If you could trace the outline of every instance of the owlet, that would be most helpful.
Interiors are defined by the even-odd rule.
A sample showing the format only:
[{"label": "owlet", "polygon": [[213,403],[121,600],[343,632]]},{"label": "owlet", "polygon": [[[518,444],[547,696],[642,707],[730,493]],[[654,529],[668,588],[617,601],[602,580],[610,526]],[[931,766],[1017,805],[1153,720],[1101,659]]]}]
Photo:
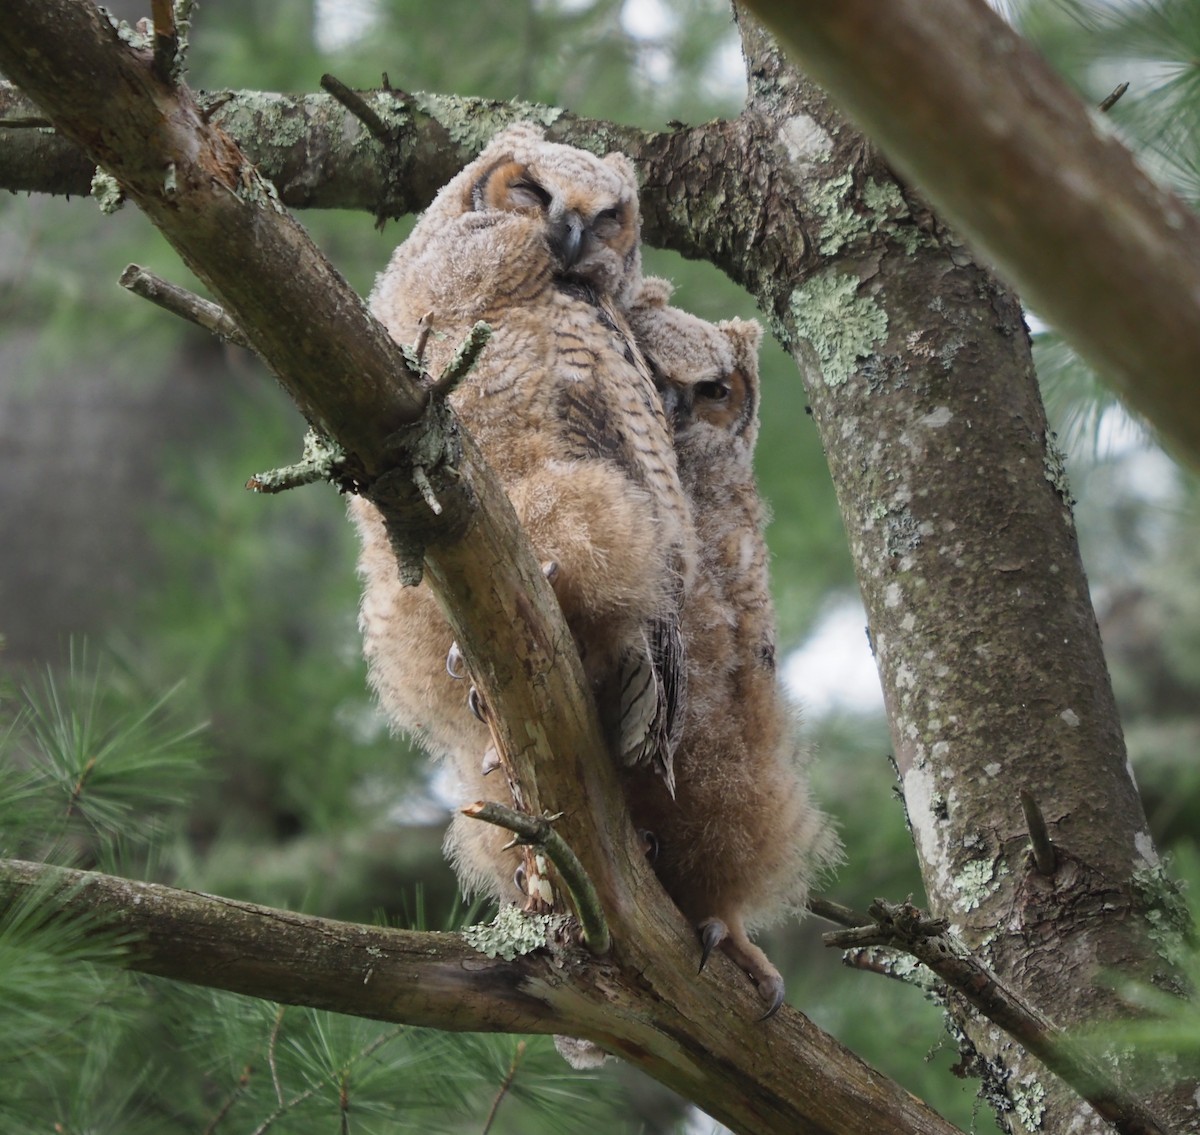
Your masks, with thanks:
[{"label": "owlet", "polygon": [[665,405],[673,424],[680,477],[692,509],[698,541],[698,566],[683,605],[682,622],[687,656],[689,701],[676,762],[677,797],[673,799],[645,776],[628,795],[635,824],[657,838],[656,872],[674,901],[700,931],[704,958],[717,943],[754,981],[771,1014],[782,1004],[785,986],[778,971],[748,934],[803,909],[811,881],[839,858],[839,843],[827,818],[812,803],[793,717],[776,675],[774,612],[769,590],[764,508],[753,476],[752,457],[758,430],[758,324],[735,319],[714,325],[668,305],[671,288],[665,280],[646,279],[633,303],[629,318],[639,342],[663,384]]},{"label": "owlet", "polygon": [[[633,165],[620,153],[603,158],[546,140],[537,128],[517,125],[502,132],[442,190],[377,280],[370,307],[396,340],[412,344],[428,325],[426,368],[436,375],[476,320],[487,320],[494,333],[472,371],[450,400],[504,486],[536,552],[546,566],[596,699],[609,747],[623,764],[653,768],[665,792],[670,785],[686,690],[678,610],[693,567],[694,534],[658,392],[621,311],[640,272],[640,222]],[[401,586],[380,517],[369,501],[353,500],[350,508],[362,540],[360,571],[364,585],[360,619],[371,682],[392,722],[436,756],[451,760],[465,799],[512,800],[501,777],[481,775],[490,733],[466,708],[463,687],[446,676],[452,635],[427,587]],[[510,898],[517,852],[500,852],[507,834],[456,815],[446,842],[465,888]]]}]

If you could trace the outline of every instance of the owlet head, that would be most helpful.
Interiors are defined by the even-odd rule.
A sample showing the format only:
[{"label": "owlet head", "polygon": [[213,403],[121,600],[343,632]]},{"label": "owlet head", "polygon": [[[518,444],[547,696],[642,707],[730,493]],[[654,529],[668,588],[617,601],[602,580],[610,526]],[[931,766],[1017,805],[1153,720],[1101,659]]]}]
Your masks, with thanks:
[{"label": "owlet head", "polygon": [[471,167],[476,175],[462,183],[462,203],[465,210],[484,213],[493,211],[524,214],[542,223],[553,275],[587,285],[620,305],[626,302],[640,278],[640,217],[633,164],[623,154],[613,153],[602,159],[586,151],[546,141],[538,129],[523,123],[499,133]]},{"label": "owlet head", "polygon": [[752,447],[758,431],[758,351],[763,333],[757,321],[735,319],[713,324],[667,304],[673,288],[666,280],[647,278],[642,282],[629,313],[630,326],[654,371],[668,419],[674,426],[677,445],[699,437],[737,439]]}]

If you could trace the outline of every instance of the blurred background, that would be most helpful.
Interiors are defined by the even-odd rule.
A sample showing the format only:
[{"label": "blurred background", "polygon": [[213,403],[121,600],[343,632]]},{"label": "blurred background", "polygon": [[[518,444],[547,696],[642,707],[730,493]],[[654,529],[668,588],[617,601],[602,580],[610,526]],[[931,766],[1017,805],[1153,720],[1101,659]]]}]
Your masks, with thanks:
[{"label": "blurred background", "polygon": [[[305,424],[255,360],[127,294],[115,281],[131,260],[194,290],[202,289],[132,206],[105,218],[92,201],[6,196],[0,208],[0,853],[77,864],[334,917],[437,929],[491,916],[465,907],[439,851],[447,808],[424,758],[388,733],[367,692],[356,630],[355,540],[341,500],[325,484],[264,498],[241,488],[250,474],[297,459]],[[357,1131],[538,1132],[711,1132],[713,1122],[623,1064],[585,1075],[569,1071],[544,1038],[450,1036],[271,1005],[97,969],[94,946],[42,929],[33,915],[0,931],[0,1131],[147,1132]],[[327,70],[352,87],[375,88],[383,71],[401,88],[537,101],[652,128],[737,114],[745,91],[736,31],[721,0],[444,0],[434,7],[409,0],[204,0],[193,31],[188,80],[193,87],[313,92]],[[1084,554],[1135,768],[1155,837],[1177,875],[1200,878],[1200,545],[1196,485],[1032,314],[1046,400],[1068,462]],[[861,909],[874,897],[923,897],[896,787],[879,692],[833,491],[794,365],[769,341],[763,359],[763,425],[756,465],[774,516],[769,534],[787,680],[804,709],[819,799],[838,819],[849,856],[828,896]],[[1132,85],[1106,121],[1193,204],[1200,198],[1200,9],[1192,2],[1032,0],[1004,8],[1094,106],[1121,81]],[[765,948],[788,977],[789,1001],[965,1129],[996,1131],[974,1083],[949,1074],[958,1057],[936,1005],[914,987],[843,967],[814,919],[773,932]],[[339,268],[364,295],[411,221],[376,231],[369,215],[307,212],[299,218]],[[712,267],[649,249],[646,270],[675,280],[675,302],[710,319],[755,315],[751,300]],[[110,3],[128,21],[148,14],[148,5]]]}]

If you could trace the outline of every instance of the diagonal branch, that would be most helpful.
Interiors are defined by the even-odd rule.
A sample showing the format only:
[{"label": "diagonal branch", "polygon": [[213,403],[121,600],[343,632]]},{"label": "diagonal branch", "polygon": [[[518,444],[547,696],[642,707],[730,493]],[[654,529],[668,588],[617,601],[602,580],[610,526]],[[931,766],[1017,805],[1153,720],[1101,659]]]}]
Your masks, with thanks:
[{"label": "diagonal branch", "polygon": [[1053,323],[1133,407],[1148,418],[1182,457],[1200,465],[1200,401],[1194,397],[1195,377],[1200,371],[1200,218],[1176,195],[1154,183],[1039,54],[982,0],[839,0],[835,3],[746,0],[797,63],[825,88],[932,202],[1016,284],[1026,302]]},{"label": "diagonal branch", "polygon": [[877,899],[868,909],[876,924],[824,934],[825,944],[842,949],[882,945],[911,954],[992,1022],[1000,1026],[1067,1083],[1122,1135],[1166,1135],[1166,1129],[1151,1112],[1119,1086],[1111,1069],[1104,1068],[1086,1054],[1062,1029],[1002,981],[951,932],[946,921],[925,918],[911,903],[892,903]]}]

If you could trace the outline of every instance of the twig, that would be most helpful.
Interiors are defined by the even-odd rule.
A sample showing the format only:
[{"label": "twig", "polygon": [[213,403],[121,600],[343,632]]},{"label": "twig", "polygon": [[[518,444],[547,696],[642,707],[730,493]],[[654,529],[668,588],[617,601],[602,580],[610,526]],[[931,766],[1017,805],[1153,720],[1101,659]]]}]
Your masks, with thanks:
[{"label": "twig", "polygon": [[1129,82],[1122,82],[1098,105],[1098,109],[1103,113],[1107,113],[1126,92],[1129,87]]},{"label": "twig", "polygon": [[493,1123],[499,1107],[502,1101],[509,1090],[526,1049],[526,1042],[522,1040],[517,1043],[510,1066],[493,1101],[483,1129],[480,1135],[488,1135]]},{"label": "twig", "polygon": [[1122,1135],[1168,1135],[1167,1129],[1144,1107],[1113,1082],[1112,1072],[1103,1068],[1080,1048],[1066,1033],[1007,986],[948,929],[945,919],[929,919],[910,903],[896,904],[877,899],[867,911],[877,924],[823,934],[824,944],[839,948],[884,946],[903,951],[918,959],[991,1021],[998,1025],[1067,1083]]},{"label": "twig", "polygon": [[413,479],[424,500],[435,515],[442,515],[442,507],[437,498],[423,466],[417,465],[413,467]]},{"label": "twig", "polygon": [[813,914],[830,922],[846,927],[858,927],[863,925],[869,920],[853,909],[828,899],[818,898],[810,898],[806,904],[807,909]]},{"label": "twig", "polygon": [[[255,1128],[253,1135],[263,1135],[283,1116],[324,1089],[327,1081],[322,1080],[286,1101],[280,1101],[280,1105]],[[365,1046],[339,1069],[336,1075],[341,1077],[339,1085],[339,1101],[350,1070],[357,1063],[365,1059],[385,1044],[396,1038],[405,1030],[401,1027],[382,1034]],[[344,1115],[348,1107],[348,1099],[342,1110]]]},{"label": "twig", "polygon": [[515,834],[518,842],[541,848],[558,871],[569,894],[582,928],[584,942],[593,954],[603,954],[610,949],[611,939],[604,913],[594,886],[575,854],[562,838],[552,828],[552,817],[538,817],[516,811],[494,802],[477,802],[462,808],[463,814],[507,829]]},{"label": "twig", "polygon": [[1054,874],[1057,864],[1057,857],[1042,813],[1032,793],[1023,788],[1018,793],[1027,828],[1029,832],[1031,848],[1036,868],[1041,875],[1050,876]]},{"label": "twig", "polygon": [[327,73],[321,76],[320,86],[360,121],[376,139],[388,150],[394,145],[396,138],[395,130],[387,125],[362,97],[331,74]]},{"label": "twig", "polygon": [[239,1098],[244,1095],[249,1085],[253,1070],[251,1065],[247,1064],[244,1068],[235,1087],[208,1125],[204,1128],[203,1135],[213,1135]]},{"label": "twig", "polygon": [[279,1105],[283,1106],[285,1102],[281,1082],[279,1077],[276,1059],[276,1046],[286,1007],[280,1004],[273,1024],[268,1043],[267,1056],[273,1084]]},{"label": "twig", "polygon": [[129,264],[118,280],[121,285],[137,295],[239,347],[252,349],[241,329],[219,305],[204,299],[178,286],[135,264]]},{"label": "twig", "polygon": [[282,492],[321,480],[335,481],[346,457],[345,450],[311,428],[306,432],[301,460],[293,464],[253,475],[247,481],[245,487],[252,491],[269,494]]},{"label": "twig", "polygon": [[[442,398],[448,395],[468,374],[491,337],[492,329],[486,322],[480,321],[473,325],[438,378],[432,385],[430,390],[433,397]],[[418,350],[422,350],[427,332],[418,340]]]},{"label": "twig", "polygon": [[151,11],[154,28],[154,69],[159,78],[166,82],[173,82],[176,75],[179,43],[176,26],[173,0],[151,0]]}]

